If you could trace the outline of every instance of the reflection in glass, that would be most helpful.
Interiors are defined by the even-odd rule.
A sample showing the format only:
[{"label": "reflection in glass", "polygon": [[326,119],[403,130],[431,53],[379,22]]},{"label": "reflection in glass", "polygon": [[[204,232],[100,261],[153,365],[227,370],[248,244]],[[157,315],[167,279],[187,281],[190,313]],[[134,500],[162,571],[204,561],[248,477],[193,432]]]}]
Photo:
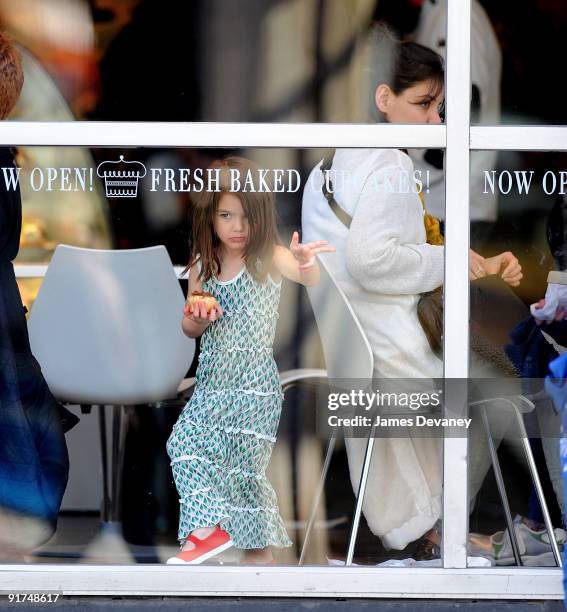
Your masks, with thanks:
[{"label": "reflection in glass", "polygon": [[[495,32],[481,3],[477,0],[471,1],[471,123],[494,124],[500,123],[500,101],[501,51]],[[485,225],[494,221],[497,213],[498,197],[497,193],[479,195],[482,190],[482,171],[494,168],[496,161],[496,151],[481,151],[471,157],[471,192],[470,208],[471,220],[474,224],[473,233],[485,231]],[[449,48],[447,44],[447,14],[446,3],[430,0],[426,0],[423,4],[415,36],[416,41],[436,51],[445,59]],[[417,168],[431,172],[431,182],[430,211],[441,219],[445,218],[443,209],[445,188],[443,177],[443,156],[441,151],[424,150],[416,152],[415,164]]]},{"label": "reflection in glass", "polygon": [[[560,57],[562,52],[562,38],[567,22],[567,6],[561,2],[543,2],[532,0],[524,2],[513,11],[497,0],[481,0],[473,3],[473,9],[471,25],[473,38],[471,64],[473,83],[478,80],[480,96],[473,94],[472,101],[473,122],[483,125],[500,124],[557,125],[566,123],[565,107],[558,96],[554,95],[558,75],[554,58]],[[490,115],[489,110],[493,107],[498,94],[501,100],[500,116]],[[526,95],[527,90],[539,92],[536,96]],[[475,32],[478,32],[479,44],[475,47]],[[482,11],[483,15],[482,21],[479,16]]]},{"label": "reflection in glass", "polygon": [[[416,39],[420,9],[415,2],[383,0],[328,0],[316,4],[291,0],[196,0],[168,5],[168,11],[157,0],[66,0],[61,2],[28,0],[17,3],[0,1],[0,24],[48,74],[72,113],[64,119],[159,121],[368,122],[364,100],[360,100],[359,83],[365,48],[373,23],[381,20],[403,39],[413,38],[436,49],[437,42]],[[51,119],[46,107],[36,119]],[[423,7],[420,24],[427,18],[429,6]],[[387,71],[389,61],[385,56],[381,63]],[[437,1],[437,9],[446,3]]]},{"label": "reflection in glass", "polygon": [[[565,155],[560,153],[501,152],[495,169],[482,168],[479,177],[471,177],[471,198],[479,200],[498,194],[499,208],[496,221],[486,225],[482,234],[471,232],[471,245],[487,256],[503,251],[513,253],[519,260],[523,276],[517,287],[506,283],[506,263],[502,264],[497,274],[471,283],[470,375],[474,383],[470,389],[472,425],[469,435],[469,487],[471,518],[471,553],[485,556],[497,565],[525,565],[554,566],[556,562],[545,523],[555,525],[555,538],[561,548],[566,536],[563,527],[564,507],[558,444],[560,417],[544,388],[544,379],[549,370],[549,364],[562,350],[565,341],[562,316],[558,301],[553,301],[553,285],[548,285],[548,272],[552,269],[563,270],[564,233],[562,173]],[[500,385],[500,392],[488,392],[484,378]],[[491,454],[491,443],[501,459],[499,464]],[[544,493],[538,496],[538,478]],[[516,542],[507,534],[512,530],[516,535]],[[471,171],[477,154],[472,152]],[[491,432],[492,443],[487,435],[487,425]]]},{"label": "reflection in glass", "polygon": [[[190,386],[154,405],[140,404],[126,410],[91,408],[88,400],[74,401],[71,410],[81,418],[81,423],[66,435],[72,468],[56,534],[40,548],[26,552],[28,562],[161,563],[178,552],[177,541],[178,502],[165,445],[174,424],[192,394]],[[38,154],[23,166],[20,174],[26,220],[33,209],[35,224],[26,224],[22,237],[22,253],[30,256],[21,263],[32,263],[33,244],[44,250],[34,262],[49,263],[53,248],[64,240],[78,247],[128,249],[164,244],[174,264],[185,266],[188,259],[189,213],[198,200],[197,170],[207,168],[215,152],[189,149],[86,150],[69,148],[37,148]],[[317,425],[327,385],[316,383],[286,387],[280,427],[267,474],[277,495],[279,511],[294,546],[273,551],[278,563],[298,564],[310,516],[314,519],[302,562],[306,564],[345,563],[359,478],[345,449],[365,440],[336,440],[318,504],[314,504],[328,441]],[[274,353],[279,372],[330,367],[328,351],[324,358],[321,339],[332,339],[343,325],[337,321],[324,324],[314,319],[314,307],[303,289],[283,283]],[[275,195],[282,243],[288,244],[293,230],[301,229],[300,212],[303,198],[321,194],[320,187],[309,175],[309,168],[330,152],[267,149],[241,152],[269,173],[294,171],[300,184]],[[360,522],[353,558],[355,564],[399,563],[404,559],[415,558],[419,534],[403,543],[384,542],[376,535],[374,517]],[[106,348],[118,354],[132,346],[122,344],[132,318],[121,306],[120,287],[104,275],[100,293],[105,305],[94,309],[108,319],[122,321],[111,339],[105,338],[101,328],[85,328],[94,366],[94,351]],[[113,465],[121,479],[119,509],[102,503],[101,464],[105,449],[109,468]],[[400,193],[388,194],[389,201],[406,199],[419,222],[423,224],[423,206],[411,171],[407,181],[394,182]],[[164,322],[153,321],[150,313],[153,300],[147,286],[140,282],[140,290],[149,294],[139,301],[142,315],[147,317],[144,334],[132,332],[132,339],[164,328]],[[111,172],[137,172],[143,163],[145,170],[125,180],[138,180],[137,188],[126,186],[120,196],[107,191],[106,179],[121,179]],[[30,278],[31,289],[23,288],[24,298],[31,310],[32,345],[35,341],[40,302],[32,303],[42,280]],[[68,300],[59,310],[67,322],[89,315],[89,308],[74,308],[76,300]],[[46,376],[63,362],[51,358],[54,348],[41,355],[41,365]],[[385,303],[380,306],[380,319],[386,322],[395,320],[395,306]],[[74,173],[74,159],[86,170],[84,188]],[[126,357],[116,379],[127,374],[135,363]],[[100,519],[119,518],[120,525],[100,527]],[[122,452],[112,455],[112,440],[123,439]],[[360,320],[360,309],[348,294],[346,299]],[[196,363],[186,363],[187,377],[195,376]],[[240,561],[237,553],[227,554],[222,560],[229,563]],[[438,438],[420,441],[418,447],[440,444]],[[376,485],[369,482],[366,499],[376,496]],[[121,422],[122,435],[114,438],[110,432]],[[67,355],[76,369],[72,340]],[[388,152],[405,160],[411,159],[399,150]],[[82,282],[94,284],[91,273],[85,273]],[[49,167],[53,169],[51,191],[48,191]],[[415,308],[418,296],[412,296],[408,308]],[[337,198],[341,198],[341,182],[336,180]],[[177,332],[182,313],[172,321]],[[61,182],[65,166],[73,171]],[[414,447],[410,439],[405,437],[400,444]],[[77,281],[67,289],[75,290],[82,285]],[[320,237],[334,241],[327,230]],[[425,226],[417,232],[425,241]],[[28,197],[37,199],[30,210]],[[406,338],[404,330],[399,330],[398,339]],[[72,191],[62,190],[70,180]],[[441,367],[439,357],[429,357]],[[385,440],[375,440],[379,450]],[[407,467],[403,461],[396,473],[403,470]],[[107,436],[100,438],[101,425]],[[88,373],[88,362],[80,367]],[[377,451],[373,464],[381,459]],[[381,503],[395,503],[393,497]],[[111,471],[105,484],[110,487]]]}]

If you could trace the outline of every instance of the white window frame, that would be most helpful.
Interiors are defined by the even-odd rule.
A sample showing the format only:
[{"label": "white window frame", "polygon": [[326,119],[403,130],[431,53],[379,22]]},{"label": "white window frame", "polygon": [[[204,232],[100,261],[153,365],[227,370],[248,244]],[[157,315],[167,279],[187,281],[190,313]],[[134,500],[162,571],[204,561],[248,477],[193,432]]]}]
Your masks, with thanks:
[{"label": "white window frame", "polygon": [[[396,125],[177,123],[75,122],[0,122],[0,144],[59,146],[238,147],[287,147],[292,148],[351,147],[446,148],[446,235],[445,308],[444,362],[446,378],[468,378],[468,329],[469,159],[471,150],[567,150],[567,127],[469,127],[470,60],[470,0],[451,0],[448,4],[447,116],[445,125],[433,126]],[[563,598],[561,570],[545,568],[499,568],[477,569],[466,567],[466,546],[468,526],[467,475],[467,439],[445,439],[444,444],[444,511],[443,568],[295,567],[193,567],[134,565],[4,565],[0,567],[0,589],[12,591],[59,590],[68,595],[144,595],[364,597],[404,598],[559,599]],[[43,276],[46,266],[17,265],[16,272],[19,277]]]}]

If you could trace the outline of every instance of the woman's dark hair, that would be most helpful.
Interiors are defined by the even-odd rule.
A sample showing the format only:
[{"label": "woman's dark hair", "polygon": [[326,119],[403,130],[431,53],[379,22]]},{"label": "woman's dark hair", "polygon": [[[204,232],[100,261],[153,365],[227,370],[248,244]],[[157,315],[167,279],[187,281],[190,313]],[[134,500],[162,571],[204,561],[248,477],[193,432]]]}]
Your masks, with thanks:
[{"label": "woman's dark hair", "polygon": [[430,93],[433,97],[437,97],[444,85],[444,71],[443,60],[438,53],[420,44],[412,42],[400,42],[398,47],[392,74],[390,86],[393,92],[398,95],[405,90],[423,81],[431,81],[433,87]]},{"label": "woman's dark hair", "polygon": [[374,25],[369,33],[362,84],[366,91],[364,95],[367,101],[370,118],[375,121],[384,121],[383,117],[376,107],[375,94],[377,87],[381,84],[388,84],[397,96],[406,89],[424,81],[430,81],[431,87],[429,94],[433,97],[437,97],[444,85],[444,63],[442,57],[434,51],[420,44],[413,42],[401,42],[396,39],[386,25],[378,23]]}]

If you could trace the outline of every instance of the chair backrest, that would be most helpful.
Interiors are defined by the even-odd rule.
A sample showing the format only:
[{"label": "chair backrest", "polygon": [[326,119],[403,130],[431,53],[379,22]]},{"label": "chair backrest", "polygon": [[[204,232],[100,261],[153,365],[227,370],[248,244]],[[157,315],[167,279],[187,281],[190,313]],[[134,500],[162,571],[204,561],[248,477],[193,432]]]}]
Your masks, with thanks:
[{"label": "chair backrest", "polygon": [[326,255],[318,256],[320,271],[320,282],[316,285],[307,289],[318,328],[323,348],[328,376],[332,383],[341,386],[349,386],[347,381],[358,380],[366,385],[371,382],[374,363],[372,350],[364,332],[347,298],[330,271],[326,261]]},{"label": "chair backrest", "polygon": [[32,309],[29,320],[29,333],[32,350],[54,395],[60,399],[80,403],[127,405],[159,401],[175,396],[177,387],[191,364],[195,350],[195,342],[182,333],[181,322],[184,297],[166,249],[162,246],[131,250],[95,250],[59,245],[56,249]]}]

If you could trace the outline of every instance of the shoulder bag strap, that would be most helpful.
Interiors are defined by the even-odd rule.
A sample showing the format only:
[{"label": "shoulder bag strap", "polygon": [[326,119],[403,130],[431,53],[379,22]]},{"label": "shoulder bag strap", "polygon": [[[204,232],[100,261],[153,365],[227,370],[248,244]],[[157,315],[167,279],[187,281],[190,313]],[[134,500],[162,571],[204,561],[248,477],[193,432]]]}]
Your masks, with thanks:
[{"label": "shoulder bag strap", "polygon": [[351,227],[352,217],[341,208],[336,201],[333,191],[333,185],[330,176],[327,175],[332,166],[334,156],[334,152],[331,156],[323,159],[320,169],[323,174],[323,179],[322,192],[331,209],[335,215],[347,229]]}]

